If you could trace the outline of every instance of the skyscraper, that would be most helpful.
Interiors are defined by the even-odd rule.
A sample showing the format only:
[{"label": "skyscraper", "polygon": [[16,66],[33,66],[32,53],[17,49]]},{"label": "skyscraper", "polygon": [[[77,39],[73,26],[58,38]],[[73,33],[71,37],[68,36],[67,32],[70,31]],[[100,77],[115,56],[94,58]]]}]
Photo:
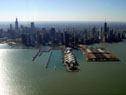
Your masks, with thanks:
[{"label": "skyscraper", "polygon": [[107,30],[107,23],[105,21],[104,26],[104,31],[106,34]]},{"label": "skyscraper", "polygon": [[18,30],[18,19],[16,17],[15,26],[15,30]]},{"label": "skyscraper", "polygon": [[107,23],[105,21],[104,26],[104,36],[105,40],[104,40],[106,43],[107,39]]},{"label": "skyscraper", "polygon": [[13,30],[12,25],[11,23],[10,25],[10,30],[12,31]]},{"label": "skyscraper", "polygon": [[70,40],[70,38],[69,40],[70,36],[66,31],[65,34],[65,45],[66,47],[70,47],[70,43],[69,45]]},{"label": "skyscraper", "polygon": [[55,33],[56,35],[55,31],[56,32],[55,28],[51,28],[50,32],[51,40],[54,41],[55,39]]},{"label": "skyscraper", "polygon": [[34,31],[35,27],[34,22],[31,22],[31,27],[32,33]]}]

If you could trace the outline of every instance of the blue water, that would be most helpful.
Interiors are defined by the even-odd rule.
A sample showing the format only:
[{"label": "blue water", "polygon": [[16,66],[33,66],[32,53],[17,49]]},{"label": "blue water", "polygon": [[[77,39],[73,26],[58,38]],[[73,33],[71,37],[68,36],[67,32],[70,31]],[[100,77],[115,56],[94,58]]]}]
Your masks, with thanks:
[{"label": "blue water", "polygon": [[[0,95],[125,95],[126,93],[126,44],[124,43],[118,43],[110,44],[105,43],[101,44],[96,44],[92,46],[99,47],[103,47],[109,51],[114,55],[118,57],[121,61],[119,62],[86,62],[85,58],[81,52],[82,51],[74,50],[74,52],[76,57],[78,61],[80,71],[75,73],[67,72],[66,68],[63,66],[62,59],[62,52],[59,50],[53,50],[52,53],[51,59],[49,65],[47,69],[45,68],[50,54],[50,52],[45,52],[33,62],[32,57],[36,54],[38,50],[34,49],[0,49]],[[56,69],[53,68],[56,66]]]}]

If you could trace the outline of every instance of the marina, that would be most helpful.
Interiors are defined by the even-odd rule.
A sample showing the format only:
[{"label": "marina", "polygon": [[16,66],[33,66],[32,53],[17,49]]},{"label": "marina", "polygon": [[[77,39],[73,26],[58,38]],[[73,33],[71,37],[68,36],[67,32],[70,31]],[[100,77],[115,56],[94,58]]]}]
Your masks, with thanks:
[{"label": "marina", "polygon": [[44,47],[40,48],[36,54],[32,59],[32,61],[35,61],[36,58],[41,56],[43,52],[50,52],[51,48],[52,47],[46,46],[42,46]]}]

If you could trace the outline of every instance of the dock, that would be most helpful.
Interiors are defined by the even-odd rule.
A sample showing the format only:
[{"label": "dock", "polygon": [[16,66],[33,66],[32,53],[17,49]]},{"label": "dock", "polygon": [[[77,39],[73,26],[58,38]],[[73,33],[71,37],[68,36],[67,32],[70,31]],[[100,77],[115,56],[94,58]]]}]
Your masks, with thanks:
[{"label": "dock", "polygon": [[121,61],[116,57],[114,56],[109,52],[103,48],[97,47],[89,47],[82,45],[80,45],[80,50],[81,50],[83,54],[86,58],[87,61]]},{"label": "dock", "polygon": [[39,56],[40,57],[42,55],[42,51],[40,51]]},{"label": "dock", "polygon": [[52,50],[64,50],[65,48],[65,46],[59,46],[55,47],[52,47]]},{"label": "dock", "polygon": [[32,59],[32,61],[36,61],[35,60],[39,54],[40,52],[40,48],[37,53]]},{"label": "dock", "polygon": [[50,62],[51,57],[52,53],[52,50],[49,56],[49,58],[47,64],[45,68],[47,69]]}]

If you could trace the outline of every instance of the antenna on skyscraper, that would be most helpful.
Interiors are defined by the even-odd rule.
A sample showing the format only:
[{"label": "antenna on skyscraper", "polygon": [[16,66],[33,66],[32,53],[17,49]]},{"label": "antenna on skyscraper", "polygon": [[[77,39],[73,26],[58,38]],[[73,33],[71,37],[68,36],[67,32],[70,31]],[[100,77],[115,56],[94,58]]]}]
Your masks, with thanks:
[{"label": "antenna on skyscraper", "polygon": [[106,19],[105,17],[105,21],[106,23]]}]

